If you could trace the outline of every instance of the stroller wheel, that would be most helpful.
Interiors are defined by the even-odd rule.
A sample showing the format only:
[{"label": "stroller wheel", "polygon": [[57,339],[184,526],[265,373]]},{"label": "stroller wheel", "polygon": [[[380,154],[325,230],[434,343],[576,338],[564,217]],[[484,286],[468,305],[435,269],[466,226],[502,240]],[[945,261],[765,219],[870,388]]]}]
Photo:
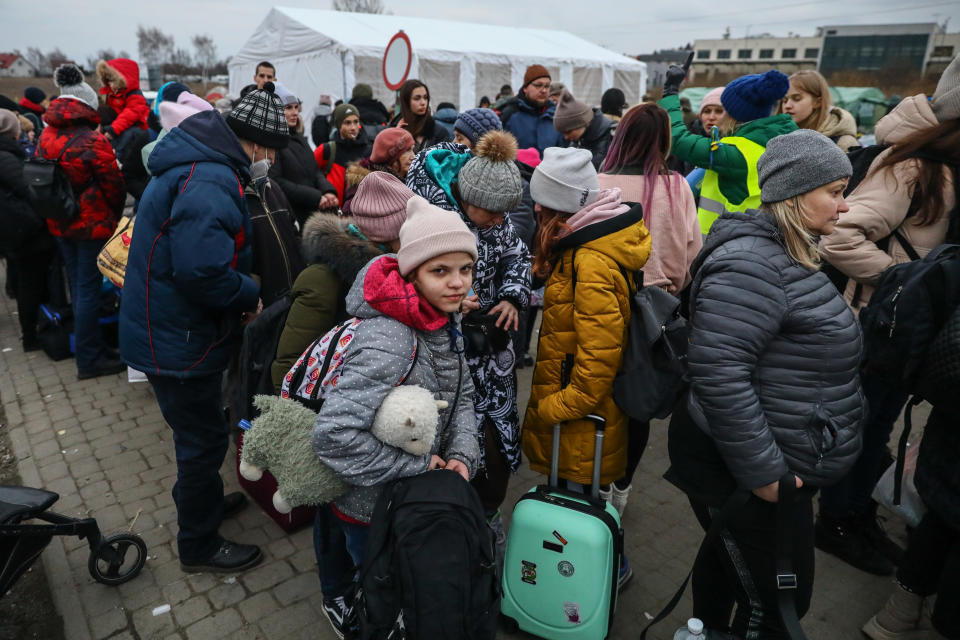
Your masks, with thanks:
[{"label": "stroller wheel", "polygon": [[109,585],[116,585],[124,583],[138,575],[145,563],[147,554],[146,545],[139,535],[129,533],[120,533],[104,537],[96,549],[92,550],[89,558],[88,567],[91,576],[98,582]]}]

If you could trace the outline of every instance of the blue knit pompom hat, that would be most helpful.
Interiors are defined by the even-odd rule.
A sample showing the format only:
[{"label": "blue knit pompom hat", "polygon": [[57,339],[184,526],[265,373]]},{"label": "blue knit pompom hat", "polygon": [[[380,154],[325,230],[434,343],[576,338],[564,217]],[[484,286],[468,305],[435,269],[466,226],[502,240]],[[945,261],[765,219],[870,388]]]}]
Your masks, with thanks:
[{"label": "blue knit pompom hat", "polygon": [[740,77],[728,84],[721,95],[721,102],[726,112],[738,122],[747,122],[770,116],[773,109],[789,90],[789,77],[774,69],[762,74],[753,74]]},{"label": "blue knit pompom hat", "polygon": [[475,146],[480,138],[489,131],[494,130],[502,130],[501,120],[493,110],[485,108],[473,108],[459,114],[454,125],[454,130],[459,131],[471,141],[471,144]]}]

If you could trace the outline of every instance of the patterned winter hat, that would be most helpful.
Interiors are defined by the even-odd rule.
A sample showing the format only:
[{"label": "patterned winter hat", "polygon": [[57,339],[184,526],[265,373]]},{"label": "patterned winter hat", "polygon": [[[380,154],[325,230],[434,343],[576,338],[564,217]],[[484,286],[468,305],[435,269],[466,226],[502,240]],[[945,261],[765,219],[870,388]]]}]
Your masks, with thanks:
[{"label": "patterned winter hat", "polygon": [[253,90],[243,97],[226,118],[226,122],[238,137],[268,148],[275,149],[285,148],[289,140],[289,128],[286,122],[282,102],[274,93],[275,89],[273,82],[266,82],[262,89]]},{"label": "patterned winter hat", "polygon": [[470,140],[471,146],[475,146],[480,138],[489,131],[502,129],[501,121],[497,115],[493,110],[485,108],[473,108],[459,114],[454,124],[454,130],[461,133]]}]

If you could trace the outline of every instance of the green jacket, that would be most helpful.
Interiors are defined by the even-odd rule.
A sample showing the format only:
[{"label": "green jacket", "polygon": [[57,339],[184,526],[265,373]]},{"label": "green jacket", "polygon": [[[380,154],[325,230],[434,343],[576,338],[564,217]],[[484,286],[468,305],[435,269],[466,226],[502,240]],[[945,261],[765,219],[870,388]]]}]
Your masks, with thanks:
[{"label": "green jacket", "polygon": [[301,249],[308,266],[297,276],[291,292],[292,298],[290,310],[280,339],[270,375],[275,389],[279,393],[283,378],[306,348],[315,340],[348,317],[345,307],[345,298],[357,275],[368,262],[383,253],[375,244],[360,236],[350,218],[341,218],[330,214],[316,213],[306,221],[302,232]]},{"label": "green jacket", "polygon": [[[672,135],[672,154],[681,160],[705,169],[717,171],[720,190],[730,201],[741,202],[750,195],[747,185],[748,170],[747,162],[739,150],[733,145],[720,144],[716,150],[711,151],[711,138],[691,133],[684,123],[678,96],[674,95],[661,99],[658,104],[668,112],[670,118]],[[730,135],[746,138],[764,147],[774,137],[796,131],[797,127],[789,115],[780,114],[744,123]]]}]

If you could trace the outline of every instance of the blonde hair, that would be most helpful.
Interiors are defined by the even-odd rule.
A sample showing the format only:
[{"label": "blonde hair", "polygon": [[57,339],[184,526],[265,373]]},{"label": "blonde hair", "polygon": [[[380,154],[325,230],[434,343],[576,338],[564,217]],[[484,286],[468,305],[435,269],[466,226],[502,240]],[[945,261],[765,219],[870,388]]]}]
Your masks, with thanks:
[{"label": "blonde hair", "polygon": [[805,224],[805,217],[799,195],[787,200],[764,204],[762,208],[774,216],[788,254],[791,258],[802,266],[811,270],[819,270],[821,259],[816,238],[807,228]]},{"label": "blonde hair", "polygon": [[[820,73],[814,70],[804,70],[792,74],[789,78],[791,86],[819,100],[819,106],[814,108],[810,115],[801,122],[797,123],[798,128],[818,131],[825,121],[830,112],[832,101],[827,81]],[[782,100],[777,113],[783,113]]]}]

